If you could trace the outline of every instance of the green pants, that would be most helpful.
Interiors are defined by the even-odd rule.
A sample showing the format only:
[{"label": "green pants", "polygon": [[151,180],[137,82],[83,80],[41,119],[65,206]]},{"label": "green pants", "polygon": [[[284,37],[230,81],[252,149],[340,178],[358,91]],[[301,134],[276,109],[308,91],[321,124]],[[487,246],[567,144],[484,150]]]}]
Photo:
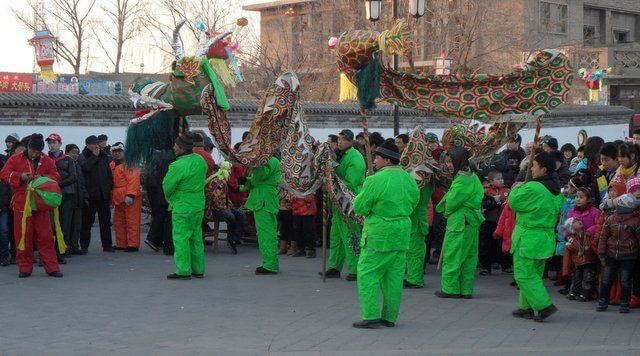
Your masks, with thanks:
[{"label": "green pants", "polygon": [[519,289],[519,308],[524,310],[527,309],[532,309],[536,312],[550,306],[552,303],[542,280],[545,264],[545,259],[533,259],[520,256],[517,251],[514,255],[514,278],[518,285]]},{"label": "green pants", "polygon": [[476,270],[478,261],[478,247],[479,231],[477,227],[466,226],[462,232],[455,232],[447,231],[444,238],[441,282],[441,288],[443,292],[450,294],[472,295]]},{"label": "green pants", "polygon": [[[361,307],[362,319],[367,320],[381,319],[392,322],[396,322],[402,297],[403,285],[403,278],[406,260],[406,251],[381,252],[373,251],[363,248],[361,251],[358,263],[358,277],[357,281],[359,302]],[[380,313],[379,304],[379,290],[382,290],[383,300],[382,310]]]},{"label": "green pants", "polygon": [[277,252],[278,247],[277,228],[277,214],[269,212],[264,209],[253,211],[257,233],[259,248],[262,255],[263,263],[262,267],[273,272],[278,272],[279,268]]},{"label": "green pants", "polygon": [[[336,209],[333,209],[331,222],[330,239],[330,244],[329,269],[335,269],[341,272],[345,261],[346,261],[348,274],[352,274],[356,275],[358,272],[358,256],[355,255],[349,244],[350,229],[344,223],[342,214]],[[351,219],[347,218],[346,221],[350,225],[351,229],[355,234],[361,227]]]},{"label": "green pants", "polygon": [[196,213],[172,213],[172,229],[174,249],[174,255],[173,257],[176,268],[176,274],[180,275],[203,274],[205,270],[204,255],[204,247],[202,235],[202,227],[203,211]]},{"label": "green pants", "polygon": [[409,283],[422,286],[424,285],[424,264],[426,249],[425,237],[419,230],[411,234],[409,249],[406,255],[406,264],[407,274],[406,278]]}]

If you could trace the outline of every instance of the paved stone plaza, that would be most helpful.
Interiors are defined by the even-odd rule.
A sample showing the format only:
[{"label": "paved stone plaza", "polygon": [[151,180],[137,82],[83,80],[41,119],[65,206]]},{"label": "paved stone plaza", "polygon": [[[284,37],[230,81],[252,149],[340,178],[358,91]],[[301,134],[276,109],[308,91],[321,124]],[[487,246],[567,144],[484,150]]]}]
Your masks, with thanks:
[{"label": "paved stone plaza", "polygon": [[595,313],[593,303],[569,302],[552,288],[552,298],[561,311],[542,324],[514,319],[509,312],[516,307],[517,289],[509,286],[510,276],[496,274],[478,279],[473,300],[441,300],[433,296],[439,282],[430,265],[426,289],[405,291],[398,326],[392,329],[362,330],[352,328],[351,323],[360,317],[355,283],[342,280],[328,280],[324,284],[317,275],[322,259],[281,257],[281,274],[274,276],[255,276],[253,272],[259,261],[257,249],[252,245],[241,246],[239,255],[231,255],[224,244],[217,254],[207,245],[207,274],[204,280],[168,281],[164,275],[173,272],[172,259],[144,247],[140,253],[101,253],[95,240],[89,255],[72,257],[62,268],[64,279],[47,278],[41,267],[36,267],[31,278],[18,280],[16,265],[0,269],[1,322],[0,355],[96,355],[101,354],[141,355],[324,354],[367,355],[481,354],[603,355],[640,354],[640,309],[621,316],[615,307],[604,313]]}]

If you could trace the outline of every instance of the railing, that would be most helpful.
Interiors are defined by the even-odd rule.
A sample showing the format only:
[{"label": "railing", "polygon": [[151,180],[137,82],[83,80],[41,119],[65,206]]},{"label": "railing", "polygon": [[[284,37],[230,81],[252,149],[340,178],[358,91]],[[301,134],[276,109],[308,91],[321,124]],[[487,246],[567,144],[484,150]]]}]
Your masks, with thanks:
[{"label": "railing", "polygon": [[613,71],[612,75],[620,76],[631,75],[637,76],[640,72],[640,47],[637,46],[633,48],[607,47],[591,48],[577,48],[569,50],[574,68],[584,68],[590,70],[594,70],[612,67]]}]

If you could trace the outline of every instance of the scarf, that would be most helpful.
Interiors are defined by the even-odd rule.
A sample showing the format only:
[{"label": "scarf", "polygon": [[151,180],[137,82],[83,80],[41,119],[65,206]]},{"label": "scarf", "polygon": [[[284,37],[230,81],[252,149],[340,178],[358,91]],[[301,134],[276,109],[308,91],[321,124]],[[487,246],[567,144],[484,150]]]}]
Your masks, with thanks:
[{"label": "scarf", "polygon": [[637,162],[632,165],[632,166],[627,168],[623,166],[620,166],[619,168],[622,175],[627,179],[636,172],[638,167],[638,163]]}]

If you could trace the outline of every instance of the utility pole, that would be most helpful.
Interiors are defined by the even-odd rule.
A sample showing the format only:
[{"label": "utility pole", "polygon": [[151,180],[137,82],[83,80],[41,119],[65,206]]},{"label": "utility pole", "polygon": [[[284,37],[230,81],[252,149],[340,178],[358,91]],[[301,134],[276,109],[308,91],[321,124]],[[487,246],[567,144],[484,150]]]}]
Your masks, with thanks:
[{"label": "utility pole", "polygon": [[[393,115],[393,122],[394,136],[399,135],[399,109],[397,105],[393,105],[392,111]],[[398,0],[392,0],[392,21],[396,20],[398,16]],[[393,54],[392,69],[397,72],[398,69],[398,64],[399,58],[397,54]]]}]

